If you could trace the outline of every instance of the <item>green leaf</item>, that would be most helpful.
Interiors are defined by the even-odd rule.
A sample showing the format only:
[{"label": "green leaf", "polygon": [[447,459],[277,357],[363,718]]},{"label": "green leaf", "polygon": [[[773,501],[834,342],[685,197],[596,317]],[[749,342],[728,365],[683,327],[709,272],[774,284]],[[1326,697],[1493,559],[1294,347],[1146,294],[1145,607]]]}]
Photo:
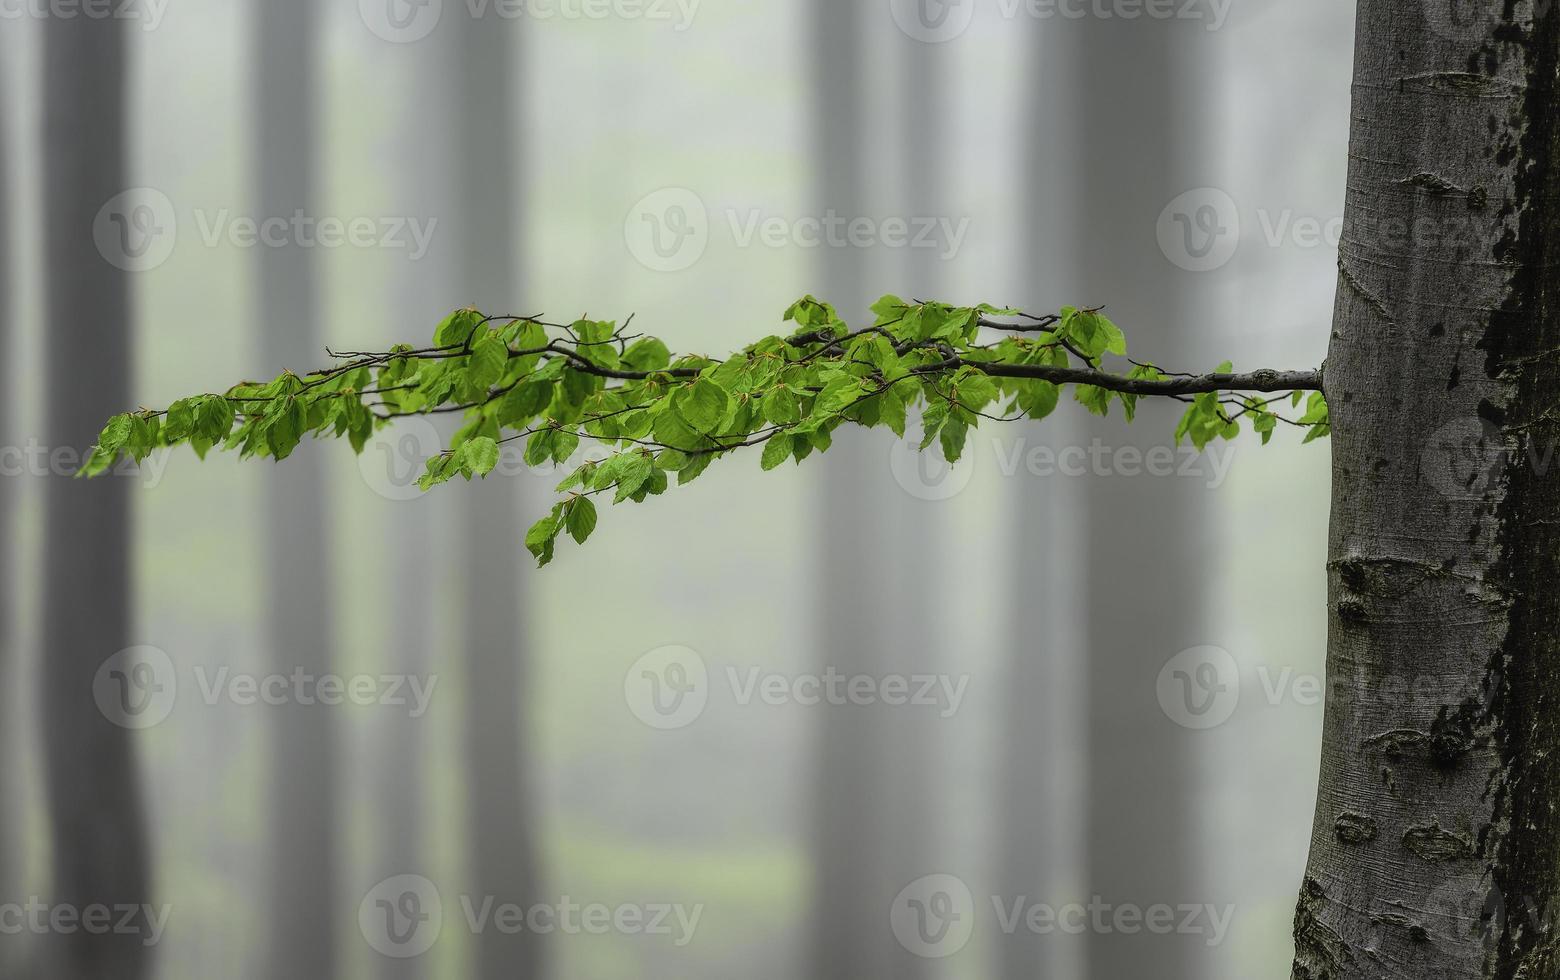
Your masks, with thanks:
[{"label": "green leaf", "polygon": [[712,433],[718,428],[730,405],[730,397],[727,391],[708,378],[700,378],[692,384],[679,389],[674,397],[674,407],[688,424],[698,432]]},{"label": "green leaf", "polygon": [[587,497],[580,496],[573,499],[567,508],[567,531],[577,544],[584,544],[596,528],[598,519],[597,510],[594,503]]},{"label": "green leaf", "polygon": [[792,438],[787,434],[782,432],[771,436],[765,444],[762,455],[761,466],[764,471],[773,470],[790,458],[792,449]]},{"label": "green leaf", "polygon": [[476,476],[484,477],[493,471],[500,459],[500,450],[494,439],[486,437],[478,437],[467,441],[461,448],[463,466]]}]

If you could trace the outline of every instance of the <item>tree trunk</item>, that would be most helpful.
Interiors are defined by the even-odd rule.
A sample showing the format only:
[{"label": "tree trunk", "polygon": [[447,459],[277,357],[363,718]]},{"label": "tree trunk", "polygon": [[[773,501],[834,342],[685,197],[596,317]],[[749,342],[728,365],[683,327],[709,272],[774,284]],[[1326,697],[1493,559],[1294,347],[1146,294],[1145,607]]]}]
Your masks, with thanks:
[{"label": "tree trunk", "polygon": [[1544,979],[1560,976],[1553,922],[1560,877],[1560,598],[1560,492],[1549,469],[1560,428],[1550,405],[1560,388],[1557,188],[1555,90],[1560,14],[1553,3],[1423,4],[1418,0],[1360,0],[1350,170],[1335,322],[1325,384],[1333,414],[1334,489],[1329,568],[1329,695],[1312,851],[1296,917],[1294,978]]},{"label": "tree trunk", "polygon": [[[514,479],[499,474],[465,489],[459,504],[462,545],[465,703],[464,727],[470,872],[474,893],[526,906],[542,901],[535,833],[538,809],[532,798],[525,748],[531,735],[529,649],[521,616],[531,574],[510,531],[520,519]],[[459,148],[452,171],[455,181],[455,295],[485,311],[500,314],[527,312],[519,271],[516,204],[521,174],[515,91],[516,32],[510,19],[459,17],[449,27],[458,33],[450,72],[456,101],[449,108],[459,129],[450,145]],[[543,971],[543,939],[529,929],[510,936],[490,928],[477,938],[474,976],[487,980],[535,980]]]},{"label": "tree trunk", "polygon": [[[1008,603],[1004,733],[992,859],[1000,895],[1051,901],[1063,883],[1082,879],[1083,806],[1079,802],[1087,755],[1081,694],[1087,669],[1084,625],[1076,614],[1084,595],[1075,568],[1089,556],[1076,515],[1086,512],[1087,498],[1073,482],[1020,477],[1010,487]],[[1060,31],[1032,25],[1030,72],[1022,105],[1022,172],[1031,175],[1020,202],[1025,220],[1015,253],[1015,291],[1002,298],[1026,309],[1045,310],[1059,305],[1068,279],[1072,235],[1057,235],[1057,228],[1076,229],[1065,141],[1054,138],[1057,133],[1077,134],[1080,108],[1066,88],[1071,69],[1061,54],[1067,43]],[[995,973],[998,980],[1075,980],[1082,976],[1082,945],[1022,928],[1000,938]],[[1007,437],[1058,449],[1077,436],[1072,420],[1055,417],[1042,422],[1018,422]]]},{"label": "tree trunk", "polygon": [[[288,704],[267,713],[271,729],[269,935],[266,975],[275,978],[333,975],[339,905],[335,816],[336,730],[334,709],[320,705]],[[325,482],[315,446],[305,443],[285,464],[268,472],[265,495],[265,608],[272,670],[290,676],[295,669],[317,677],[330,672],[333,620],[329,612],[330,525],[325,516]],[[290,219],[296,212],[315,217],[316,43],[318,4],[312,0],[255,0],[253,48],[256,125],[252,148],[258,181],[256,206],[261,216]],[[305,371],[318,363],[323,347],[318,328],[316,280],[311,250],[298,243],[257,249],[259,362],[264,372]]]},{"label": "tree trunk", "polygon": [[[46,494],[42,640],[42,733],[37,746],[44,754],[52,859],[53,901],[57,906],[151,902],[145,828],[132,740],[136,733],[114,724],[95,707],[92,683],[101,663],[129,644],[130,557],[128,480],[77,481],[64,474],[50,477]],[[98,210],[125,189],[124,64],[123,21],[98,18],[49,18],[44,27],[44,143],[47,334],[45,443],[53,447],[82,447],[110,416],[130,404],[131,320],[127,273],[109,264],[94,245],[93,227]],[[135,980],[148,974],[152,956],[136,932],[92,935],[84,931],[50,937],[50,976],[72,980]]]},{"label": "tree trunk", "polygon": [[[1096,895],[1117,906],[1180,902],[1200,893],[1196,811],[1202,791],[1196,776],[1196,733],[1170,724],[1159,708],[1151,677],[1177,652],[1207,642],[1206,579],[1167,570],[1204,568],[1215,556],[1216,520],[1205,480],[1143,479],[1107,472],[1082,478],[1084,541],[1081,606],[1086,682],[1085,893],[1066,900],[1086,901]],[[1197,305],[1209,282],[1167,262],[1153,232],[1153,219],[1177,196],[1206,177],[1198,124],[1204,116],[1194,45],[1210,36],[1199,21],[1096,19],[1048,22],[1077,123],[1068,175],[1075,208],[1067,262],[1071,289],[1051,303],[1106,304],[1118,323],[1140,326],[1135,351],[1162,365],[1205,362],[1192,338],[1208,329]],[[1200,980],[1209,973],[1203,937],[1090,931],[1084,940],[1087,977],[1105,979],[1152,976],[1159,980]],[[1143,406],[1144,419],[1130,429],[1121,420],[1091,420],[1074,431],[1074,445],[1167,447],[1182,405],[1157,400]],[[1123,598],[1131,601],[1131,615],[1120,614]]]}]

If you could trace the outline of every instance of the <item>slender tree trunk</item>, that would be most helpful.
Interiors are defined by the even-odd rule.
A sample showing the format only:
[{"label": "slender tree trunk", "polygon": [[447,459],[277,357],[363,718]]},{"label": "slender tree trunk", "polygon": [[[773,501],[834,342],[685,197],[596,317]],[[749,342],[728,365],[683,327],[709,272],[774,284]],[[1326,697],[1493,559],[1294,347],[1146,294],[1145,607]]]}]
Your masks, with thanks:
[{"label": "slender tree trunk", "polygon": [[1560,230],[1556,67],[1560,57],[1560,12],[1553,3],[1422,4],[1417,0],[1362,0],[1359,4],[1350,171],[1333,340],[1324,380],[1333,414],[1334,489],[1329,568],[1329,695],[1312,851],[1296,915],[1294,977],[1541,980],[1560,976],[1555,925],[1560,874],[1560,493],[1550,456],[1560,432],[1552,407],[1560,384]]},{"label": "slender tree trunk", "polygon": [[[98,667],[129,643],[130,554],[128,481],[114,478],[90,482],[52,476],[46,494],[42,642],[42,736],[52,849],[53,902],[82,908],[90,904],[149,903],[151,899],[145,828],[131,731],[111,723],[94,705],[93,683]],[[123,21],[97,18],[49,18],[44,28],[44,143],[47,334],[45,442],[53,447],[84,446],[106,418],[130,404],[131,316],[127,274],[110,265],[94,246],[93,229],[97,210],[125,189],[124,56]],[[53,959],[47,975],[68,980],[132,980],[148,975],[152,956],[139,934],[79,932],[51,937]]]},{"label": "slender tree trunk", "polygon": [[[1006,702],[994,859],[1000,895],[1055,900],[1064,883],[1082,878],[1083,805],[1079,802],[1087,752],[1080,701],[1086,671],[1085,628],[1076,613],[1083,600],[1076,567],[1089,553],[1076,515],[1087,512],[1087,498],[1075,482],[1019,477],[1010,489],[1011,565],[1008,598]],[[1001,300],[1039,311],[1057,306],[1067,280],[1073,234],[1057,234],[1057,228],[1076,228],[1066,141],[1054,138],[1059,133],[1077,133],[1079,108],[1066,88],[1071,66],[1060,54],[1067,40],[1048,27],[1033,27],[1031,67],[1022,110],[1022,172],[1033,176],[1024,186],[1022,234],[1016,254],[1017,292]],[[996,975],[1002,980],[1077,980],[1083,967],[1080,945],[1030,930],[1017,930],[1000,938]],[[1009,437],[1058,449],[1078,434],[1072,420],[1055,417],[1040,423],[1016,423]]]},{"label": "slender tree trunk", "polygon": [[[877,895],[883,883],[881,833],[873,816],[890,782],[881,761],[870,712],[854,707],[820,713],[814,811],[812,938],[808,975],[819,980],[843,980],[886,975],[886,957],[893,951],[871,937],[880,936],[890,898]],[[889,536],[883,510],[870,501],[865,484],[882,459],[861,446],[857,452],[831,453],[822,460],[824,492],[819,554],[820,666],[831,663],[844,673],[858,672],[881,657],[872,651],[884,642],[871,611],[881,595],[877,573],[881,559],[873,548]],[[815,154],[819,205],[844,215],[864,213],[860,121],[862,38],[859,7],[836,0],[813,0],[815,142],[828,151]],[[870,305],[860,249],[831,250],[820,273],[820,290],[851,321]],[[841,433],[843,437],[866,442],[870,437]]]},{"label": "slender tree trunk", "polygon": [[[18,722],[22,706],[15,612],[16,523],[14,519],[17,477],[0,476],[0,744],[16,744],[22,735]],[[16,309],[13,291],[12,215],[10,189],[10,144],[5,105],[0,104],[0,365],[15,365],[19,355],[13,325]],[[21,803],[25,795],[21,769],[10,753],[0,757],[0,895],[13,896],[20,894],[24,885],[20,873]],[[16,424],[19,407],[15,395],[16,373],[0,368],[0,445],[18,446],[21,428]],[[24,950],[21,943],[12,942],[0,949],[0,975],[21,975]]]},{"label": "slender tree trunk", "polygon": [[[471,879],[477,894],[525,906],[542,900],[535,835],[537,818],[525,748],[531,735],[529,649],[522,616],[531,569],[522,565],[514,534],[519,507],[513,479],[498,475],[469,488],[461,501],[465,699],[464,728]],[[459,129],[451,145],[459,148],[452,173],[455,181],[456,296],[497,314],[525,312],[517,243],[516,205],[522,172],[518,148],[514,65],[519,54],[512,20],[463,17],[449,25],[459,34],[450,73],[456,84],[451,112]],[[510,936],[491,928],[478,937],[475,976],[488,980],[535,980],[543,971],[541,938],[528,930]]]},{"label": "slender tree trunk", "polygon": [[[1210,496],[1204,481],[1135,479],[1107,472],[1086,479],[1084,581],[1081,608],[1085,637],[1088,764],[1085,772],[1086,886],[1083,902],[1096,895],[1117,906],[1184,902],[1198,891],[1195,813],[1201,790],[1195,777],[1195,733],[1173,726],[1158,707],[1152,677],[1177,652],[1206,642],[1206,579],[1170,570],[1205,567],[1214,557]],[[1207,328],[1193,305],[1209,283],[1172,265],[1158,247],[1153,220],[1179,194],[1207,179],[1199,160],[1198,124],[1204,113],[1190,41],[1208,36],[1200,22],[1099,19],[1048,23],[1059,35],[1054,52],[1066,71],[1077,129],[1068,136],[1074,153],[1068,172],[1076,199],[1068,296],[1052,303],[1107,304],[1119,323],[1141,325],[1136,350],[1161,363],[1201,362],[1189,339]],[[1101,980],[1149,976],[1162,980],[1201,980],[1207,973],[1202,937],[1091,931],[1086,938],[1087,976]],[[1129,430],[1120,420],[1087,423],[1075,434],[1086,448],[1095,437],[1110,447],[1133,445],[1144,451],[1169,444],[1180,405],[1158,401],[1144,406],[1145,421]],[[1131,615],[1122,615],[1122,599],[1131,601]]]},{"label": "slender tree trunk", "polygon": [[[334,712],[326,706],[290,704],[267,713],[271,726],[269,936],[266,975],[275,978],[334,975],[339,904],[335,814],[337,737]],[[305,444],[283,465],[267,474],[265,533],[265,610],[273,670],[290,676],[296,669],[317,677],[330,671],[333,621],[329,611],[329,524],[325,515],[323,474],[314,445]],[[265,217],[317,216],[315,185],[317,3],[313,0],[254,0],[255,137],[251,149],[257,176],[256,208]],[[318,327],[318,294],[311,250],[295,243],[257,249],[259,361],[265,371],[306,370],[318,362],[323,346]]]}]

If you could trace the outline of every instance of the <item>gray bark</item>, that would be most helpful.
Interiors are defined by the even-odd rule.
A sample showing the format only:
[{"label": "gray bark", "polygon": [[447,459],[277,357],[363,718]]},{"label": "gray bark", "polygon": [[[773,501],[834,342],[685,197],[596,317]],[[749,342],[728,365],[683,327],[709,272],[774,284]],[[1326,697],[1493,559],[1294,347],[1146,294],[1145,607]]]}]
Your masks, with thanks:
[{"label": "gray bark", "polygon": [[1560,500],[1549,469],[1558,429],[1551,408],[1557,385],[1557,199],[1555,79],[1560,52],[1560,11],[1551,3],[1424,5],[1415,0],[1364,0],[1359,4],[1350,171],[1335,320],[1325,383],[1334,416],[1333,518],[1329,542],[1329,695],[1312,851],[1297,912],[1295,978],[1536,979],[1560,976],[1553,922],[1560,879],[1560,703],[1560,593],[1555,587],[1560,541]]},{"label": "gray bark", "polygon": [[[265,975],[273,978],[334,975],[339,898],[335,812],[337,738],[334,712],[326,706],[294,704],[269,711],[271,739],[268,863],[271,875],[267,900],[269,920]],[[297,668],[319,677],[330,670],[334,623],[329,611],[329,525],[325,512],[325,483],[316,446],[306,443],[285,464],[266,473],[264,551],[266,620],[272,670],[288,675]],[[253,41],[255,133],[252,151],[257,177],[256,207],[263,216],[316,215],[317,4],[312,0],[254,0]],[[302,373],[318,363],[323,347],[318,324],[318,293],[311,249],[293,245],[257,249],[259,366],[267,374],[289,368]]]},{"label": "gray bark", "polygon": [[[463,560],[462,607],[465,691],[464,732],[471,877],[476,893],[523,905],[542,901],[535,833],[537,814],[525,748],[531,735],[529,653],[522,617],[531,569],[522,563],[514,527],[521,526],[514,479],[498,475],[464,489],[459,506]],[[516,206],[522,171],[516,131],[515,70],[517,36],[511,20],[467,18],[450,25],[459,34],[451,74],[455,84],[455,176],[458,188],[455,209],[456,295],[493,314],[526,313],[519,271]],[[474,976],[490,980],[531,980],[542,975],[544,943],[529,930],[511,936],[490,928],[478,937]]]},{"label": "gray bark", "polygon": [[[45,499],[45,548],[40,660],[42,664],[42,733],[36,744],[44,754],[48,825],[51,838],[53,903],[76,905],[152,902],[146,834],[131,732],[113,724],[95,708],[92,684],[100,663],[129,644],[130,616],[129,481],[111,478],[90,482],[51,476]],[[43,71],[47,346],[45,443],[57,447],[87,445],[106,419],[131,403],[131,316],[128,277],[98,254],[91,231],[98,208],[125,189],[124,58],[123,21],[97,18],[50,18],[45,25]],[[135,933],[95,935],[80,932],[50,937],[51,963],[44,975],[72,980],[134,980],[149,973],[152,955]]]}]

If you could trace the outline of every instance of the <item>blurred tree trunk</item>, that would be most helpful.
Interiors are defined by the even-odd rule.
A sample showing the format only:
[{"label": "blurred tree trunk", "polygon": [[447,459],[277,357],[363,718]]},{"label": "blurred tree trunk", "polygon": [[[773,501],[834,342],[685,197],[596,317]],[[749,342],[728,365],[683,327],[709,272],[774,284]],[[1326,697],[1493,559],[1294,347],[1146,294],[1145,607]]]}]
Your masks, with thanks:
[{"label": "blurred tree trunk", "polygon": [[[437,553],[443,521],[453,502],[437,493],[388,502],[387,511],[396,532],[390,536],[391,567],[388,571],[393,596],[388,655],[392,671],[422,678],[441,675],[432,704],[442,704],[446,695],[437,650],[436,599],[445,593],[430,576],[428,557]],[[394,155],[395,205],[397,215],[423,218],[447,214],[451,197],[447,179],[451,147],[444,84],[447,65],[432,41],[396,49],[398,112]],[[383,849],[377,875],[420,874],[432,878],[435,828],[429,810],[428,749],[437,710],[415,718],[397,712],[385,715],[374,751],[378,758],[378,798],[383,816]],[[436,236],[425,255],[408,269],[398,255],[384,286],[393,300],[394,343],[407,333],[427,335],[449,310],[452,285],[448,253]],[[425,419],[407,419],[391,426],[367,452],[382,454],[386,481],[398,490],[413,491],[426,454],[433,450],[432,423]],[[375,957],[375,976],[381,980],[416,980],[429,974],[429,955],[403,958]]]},{"label": "blurred tree trunk", "polygon": [[[1064,890],[1083,878],[1081,789],[1088,751],[1081,700],[1086,675],[1085,629],[1076,612],[1083,600],[1077,565],[1089,559],[1078,517],[1088,509],[1087,496],[1072,482],[1019,474],[1010,488],[1012,553],[1008,598],[1006,704],[994,862],[1000,895],[1050,902],[1075,900]],[[1078,227],[1066,143],[1056,135],[1077,133],[1085,127],[1067,91],[1069,65],[1055,50],[1066,40],[1048,24],[1028,27],[1033,55],[1021,110],[1021,172],[1032,176],[1024,183],[1015,293],[1011,301],[1028,310],[1045,311],[1074,300],[1064,297],[1070,271],[1072,235],[1058,230]],[[1075,980],[1082,975],[1083,953],[1078,942],[1021,929],[1000,938],[996,974],[1003,980]],[[1068,410],[1040,423],[1021,422],[1008,432],[1023,448],[1042,444],[1056,450],[1079,437],[1076,413]]]},{"label": "blurred tree trunk", "polygon": [[[100,664],[129,643],[131,568],[128,481],[113,477],[89,483],[60,475],[50,477],[45,498],[43,613],[41,624],[42,738],[52,859],[52,902],[76,906],[152,902],[146,834],[131,732],[112,723],[94,707],[93,681]],[[94,246],[93,228],[98,209],[126,189],[123,20],[79,17],[46,19],[43,29],[44,144],[43,148],[46,292],[45,444],[54,447],[87,446],[106,418],[131,404],[131,312],[127,274],[110,265]],[[63,980],[130,980],[148,975],[152,958],[140,935],[76,933],[51,937],[52,961],[45,975]]]},{"label": "blurred tree trunk", "polygon": [[[15,516],[20,478],[0,475],[0,742],[16,744],[22,735],[16,724],[20,710],[19,669],[16,626],[15,572],[17,545]],[[14,366],[20,356],[13,325],[17,312],[13,291],[12,214],[10,188],[11,149],[5,104],[0,104],[0,365]],[[14,895],[21,891],[19,844],[20,803],[23,796],[19,767],[11,754],[0,755],[0,895]],[[15,372],[0,367],[0,446],[21,446],[21,429],[16,423],[21,407],[15,395],[17,380]],[[17,964],[19,949],[0,949],[0,974]]]},{"label": "blurred tree trunk", "polygon": [[[879,704],[820,707],[814,811],[813,910],[810,976],[827,980],[889,975],[910,980],[925,973],[928,964],[883,938],[890,904],[899,888],[933,869],[919,866],[926,855],[928,760],[917,753],[919,720]],[[883,495],[884,478],[889,472],[886,442],[870,433],[840,432],[838,437],[857,446],[825,457],[818,555],[820,670],[832,666],[844,675],[913,671],[906,653],[925,648],[925,621],[905,596],[914,594],[910,564],[894,557],[917,549],[918,541],[904,539],[913,502],[903,494]],[[860,7],[828,0],[812,4],[815,131],[818,209],[850,216],[872,214],[866,197],[862,156],[861,66],[865,58]],[[872,300],[861,248],[827,248],[820,271],[820,295],[836,304],[846,321],[860,320]],[[917,78],[904,93],[907,100],[931,82]]]},{"label": "blurred tree trunk", "polygon": [[[269,711],[271,747],[267,860],[271,870],[268,894],[269,933],[265,975],[276,979],[335,975],[338,916],[338,851],[335,821],[337,726],[331,707],[291,704]],[[266,473],[264,538],[266,619],[272,671],[289,675],[296,669],[317,677],[330,671],[334,623],[330,611],[330,525],[326,517],[325,482],[316,447],[306,443],[286,463]],[[253,40],[255,135],[251,150],[257,181],[256,207],[260,216],[290,218],[297,213],[318,218],[316,195],[317,16],[321,8],[315,0],[253,0]],[[286,368],[302,373],[317,364],[324,350],[318,324],[318,291],[311,249],[292,242],[284,247],[258,247],[258,365],[267,376]]]},{"label": "blurred tree trunk", "polygon": [[[528,906],[541,900],[536,839],[537,807],[533,798],[526,748],[530,735],[530,653],[522,618],[530,572],[514,529],[521,526],[514,479],[498,474],[468,488],[460,503],[464,644],[466,777],[471,877],[477,893]],[[519,191],[523,173],[519,151],[525,130],[516,109],[517,34],[510,19],[456,17],[448,25],[459,33],[448,75],[455,81],[454,102],[448,109],[459,129],[450,145],[458,149],[451,171],[457,192],[454,214],[456,296],[489,313],[525,314],[517,240]],[[534,980],[544,971],[542,939],[528,929],[512,936],[490,928],[477,938],[476,976],[488,980]]]},{"label": "blurred tree trunk", "polygon": [[[816,786],[814,792],[813,912],[810,975],[818,980],[847,980],[884,974],[874,954],[884,946],[869,939],[880,931],[883,916],[871,897],[879,870],[874,858],[879,830],[869,813],[872,802],[880,798],[881,768],[873,765],[872,726],[862,710],[819,712]],[[870,611],[876,564],[871,545],[881,540],[885,530],[862,488],[865,473],[871,469],[867,451],[829,453],[822,461],[824,493],[818,555],[819,640],[823,665],[833,661],[844,672],[861,665],[850,656],[868,657],[871,646],[880,643]],[[858,7],[835,0],[812,0],[814,141],[826,150],[815,154],[819,206],[852,215],[862,196],[860,137],[861,32]],[[870,304],[858,251],[829,254],[820,275],[820,292],[850,321]]]},{"label": "blurred tree trunk", "polygon": [[[1159,707],[1154,681],[1162,664],[1182,650],[1207,643],[1207,578],[1185,570],[1211,568],[1219,553],[1206,482],[1188,478],[1154,479],[1110,473],[1086,479],[1085,542],[1080,614],[1086,631],[1088,763],[1085,768],[1087,848],[1086,891],[1118,906],[1217,900],[1200,890],[1196,809],[1202,792],[1196,775],[1195,733],[1175,726]],[[1168,366],[1203,363],[1205,351],[1190,342],[1212,319],[1198,317],[1198,299],[1211,293],[1210,279],[1178,269],[1160,250],[1155,230],[1159,213],[1183,191],[1210,183],[1203,131],[1208,102],[1198,80],[1203,65],[1194,44],[1212,38],[1200,21],[1089,19],[1049,24],[1067,43],[1056,45],[1077,127],[1067,136],[1074,153],[1068,171],[1079,224],[1068,232],[1074,263],[1071,291],[1051,304],[1108,305],[1114,319],[1132,330],[1138,355]],[[1159,980],[1206,980],[1208,949],[1200,935],[1162,937],[1145,931],[1136,935],[1089,933],[1087,940],[1087,975],[1098,980],[1151,976]],[[1081,434],[1111,447],[1168,445],[1182,406],[1166,401],[1144,406],[1144,419],[1130,430],[1119,420],[1086,425]]]},{"label": "blurred tree trunk", "polygon": [[1560,975],[1555,923],[1560,901],[1560,551],[1560,487],[1553,468],[1560,430],[1554,407],[1560,376],[1560,113],[1553,94],[1560,69],[1560,9],[1553,4],[1473,5],[1456,16],[1409,0],[1362,0],[1358,7],[1349,174],[1335,314],[1325,382],[1333,419],[1333,505],[1329,552],[1328,690],[1320,783],[1309,861],[1295,921],[1296,980],[1539,980]]}]

